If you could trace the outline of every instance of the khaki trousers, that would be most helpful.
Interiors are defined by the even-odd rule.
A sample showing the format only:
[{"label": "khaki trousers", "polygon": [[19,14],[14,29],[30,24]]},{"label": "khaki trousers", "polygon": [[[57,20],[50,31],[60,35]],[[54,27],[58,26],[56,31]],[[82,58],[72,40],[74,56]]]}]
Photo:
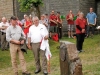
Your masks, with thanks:
[{"label": "khaki trousers", "polygon": [[10,43],[10,48],[11,60],[13,69],[15,73],[18,72],[17,59],[17,53],[20,61],[20,62],[22,70],[22,72],[26,72],[27,71],[26,68],[26,63],[24,57],[24,55],[20,48],[20,45],[18,45]]},{"label": "khaki trousers", "polygon": [[6,34],[1,34],[1,49],[3,50],[8,48],[8,44],[9,44],[6,40]]},{"label": "khaki trousers", "polygon": [[41,69],[40,62],[40,55],[42,59],[42,68],[43,72],[45,70],[47,70],[47,60],[45,55],[45,51],[41,50],[40,49],[40,43],[32,43],[32,48],[35,60],[36,69],[38,70]]}]

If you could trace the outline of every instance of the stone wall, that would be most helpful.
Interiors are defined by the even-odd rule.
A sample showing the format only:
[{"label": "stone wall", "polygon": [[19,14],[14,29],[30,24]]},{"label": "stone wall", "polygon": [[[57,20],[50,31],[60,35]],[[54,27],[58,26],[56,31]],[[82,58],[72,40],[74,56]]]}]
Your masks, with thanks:
[{"label": "stone wall", "polygon": [[[85,13],[85,17],[86,15],[89,11],[89,8],[92,7],[94,8],[94,12],[95,10],[98,17],[98,23],[100,26],[100,12],[99,14],[100,10],[100,1],[98,0],[42,0],[44,1],[44,5],[42,6],[41,7],[41,12],[42,14],[45,13],[51,14],[49,13],[53,10],[55,10],[56,13],[57,11],[61,12],[61,15],[65,15],[68,14],[69,10],[72,10],[74,14],[75,15],[76,15],[78,10],[80,10]],[[19,5],[18,0],[0,0],[0,18],[2,18],[4,16],[8,18],[9,18],[13,15],[18,16],[20,20],[21,19],[22,19],[24,14],[28,14],[29,16],[30,12],[22,12],[18,9],[20,9]],[[63,22],[63,31],[66,31],[67,25],[67,23],[65,19]]]},{"label": "stone wall", "polygon": [[4,16],[8,18],[11,18],[9,17],[13,15],[13,4],[12,0],[0,0],[0,19]]},{"label": "stone wall", "polygon": [[[41,13],[46,13],[50,14],[51,10],[55,10],[55,12],[59,11],[62,12],[60,13],[64,15],[68,14],[69,10],[71,9],[73,11],[74,15],[76,15],[79,9],[80,10],[85,14],[85,16],[86,18],[86,14],[89,12],[89,8],[92,7],[94,8],[94,12],[98,11],[96,12],[98,13],[96,13],[98,17],[98,22],[100,25],[99,21],[100,23],[100,17],[99,19],[100,13],[99,14],[100,10],[100,1],[98,0],[98,3],[97,0],[42,0],[44,1],[44,5],[45,6],[41,7]],[[63,31],[66,31],[67,29],[67,23],[65,19],[63,22]]]},{"label": "stone wall", "polygon": [[[69,9],[70,11],[71,9],[76,16],[78,9],[79,11],[79,0],[42,0],[44,1],[44,5],[45,6],[41,7],[41,13],[46,13],[50,14],[50,13],[53,9],[56,13],[57,11],[61,12],[61,15],[63,15],[67,16],[65,15],[69,13]],[[63,31],[67,31],[67,23],[65,19],[63,22]]]},{"label": "stone wall", "polygon": [[98,18],[97,19],[97,25],[100,25],[100,1],[98,0],[80,0],[79,4],[80,2],[80,9],[83,13],[84,11],[85,17],[86,15],[89,11],[89,8],[92,7],[94,8],[94,12],[96,13]]},{"label": "stone wall", "polygon": [[[0,0],[0,19],[4,16],[8,18],[8,19],[13,15],[18,16],[20,20],[21,19],[22,19],[24,14],[28,14],[29,15],[31,13],[27,12],[22,12],[18,9],[20,9],[19,5],[18,0]],[[13,1],[14,1],[14,2],[13,3]]]},{"label": "stone wall", "polygon": [[100,27],[100,1],[97,1],[97,5],[96,3],[97,7],[97,18],[98,16],[97,20],[97,23]]},{"label": "stone wall", "polygon": [[95,10],[95,0],[79,0],[79,8],[80,6],[79,10],[81,10],[85,15],[86,17],[86,15],[89,11],[89,8],[92,7],[94,8],[94,12]]}]

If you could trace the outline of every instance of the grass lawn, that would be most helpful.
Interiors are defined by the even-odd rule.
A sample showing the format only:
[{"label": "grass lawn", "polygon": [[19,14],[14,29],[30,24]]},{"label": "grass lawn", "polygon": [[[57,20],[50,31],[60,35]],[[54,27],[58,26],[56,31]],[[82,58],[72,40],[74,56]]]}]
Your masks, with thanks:
[{"label": "grass lawn", "polygon": [[[93,39],[89,38],[86,38],[84,43],[83,50],[85,50],[85,52],[79,54],[80,57],[83,65],[83,71],[84,75],[100,75],[100,59],[99,61],[100,57],[100,35],[95,35]],[[50,61],[51,63],[51,68],[50,66],[51,70],[52,71],[48,74],[50,75],[60,75],[60,71],[59,58],[59,50],[55,48],[60,45],[59,44],[58,42],[53,42],[55,41],[50,40],[50,48],[52,53],[52,57]],[[0,75],[13,75],[13,71],[11,66],[11,62],[10,55],[9,51],[1,51],[0,49]],[[25,54],[25,58],[27,63],[27,67],[28,69],[31,73],[31,75],[34,75],[35,65],[34,67],[35,63],[34,65],[34,59],[32,51],[28,51],[28,54]],[[76,43],[76,39],[70,39],[66,37],[63,37],[62,40],[64,40]],[[20,75],[21,75],[21,71],[20,66],[19,64],[19,71]],[[38,75],[43,75],[42,71],[41,73],[37,74]]]}]

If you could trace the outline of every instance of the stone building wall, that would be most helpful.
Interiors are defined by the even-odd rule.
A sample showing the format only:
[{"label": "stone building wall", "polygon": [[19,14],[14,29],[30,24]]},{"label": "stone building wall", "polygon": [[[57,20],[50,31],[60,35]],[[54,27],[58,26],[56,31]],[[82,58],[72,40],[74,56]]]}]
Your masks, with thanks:
[{"label": "stone building wall", "polygon": [[11,18],[9,17],[13,15],[13,4],[12,0],[0,0],[0,19],[4,16],[8,18]]},{"label": "stone building wall", "polygon": [[97,15],[97,23],[100,27],[100,1],[98,0],[96,4],[97,6],[96,5],[97,11],[97,13],[96,11]]},{"label": "stone building wall", "polygon": [[[89,11],[89,8],[92,7],[94,8],[94,10],[96,13],[98,17],[98,24],[100,24],[100,12],[99,14],[100,10],[100,0],[42,0],[44,1],[44,5],[42,6],[41,7],[41,11],[42,15],[44,13],[51,14],[49,13],[53,10],[55,10],[56,13],[57,11],[61,12],[61,15],[65,15],[68,14],[69,10],[72,10],[75,16],[77,14],[78,10],[80,10],[85,13],[85,17],[86,15]],[[20,9],[19,5],[18,0],[0,0],[0,18],[4,16],[8,18],[9,18],[13,15],[18,16],[20,20],[21,19],[22,19],[24,14],[28,14],[29,16],[30,12],[31,11],[27,12],[22,12],[18,9]],[[63,22],[63,30],[66,30],[67,26],[67,23],[65,19]]]},{"label": "stone building wall", "polygon": [[79,6],[81,11],[83,11],[85,15],[86,17],[86,15],[89,11],[89,8],[92,7],[94,8],[94,11],[97,15],[97,25],[100,25],[100,0],[80,0],[79,4],[80,2],[80,6]]},{"label": "stone building wall", "polygon": [[28,14],[29,16],[30,12],[22,12],[18,9],[20,9],[19,5],[18,0],[0,0],[0,19],[4,16],[8,18],[8,19],[13,15],[18,16],[20,20],[21,19],[22,19],[24,14]]},{"label": "stone building wall", "polygon": [[[86,14],[89,12],[89,8],[92,7],[94,8],[94,13],[95,11],[98,17],[97,22],[99,25],[100,23],[100,0],[43,0],[44,2],[44,6],[41,7],[41,13],[46,13],[50,14],[51,10],[55,10],[55,12],[59,11],[62,12],[60,13],[64,15],[68,14],[69,10],[72,10],[75,16],[77,14],[78,10],[82,11],[85,15],[86,18]],[[63,22],[63,31],[66,31],[67,25],[67,23],[65,19]]]},{"label": "stone building wall", "polygon": [[79,8],[85,15],[85,17],[88,12],[89,12],[89,8],[92,7],[94,8],[94,13],[95,11],[95,0],[79,0]]},{"label": "stone building wall", "polygon": [[[76,15],[79,9],[79,0],[43,0],[44,2],[44,6],[41,7],[41,13],[46,13],[50,14],[50,13],[53,9],[56,13],[57,11],[61,12],[61,15],[63,15],[67,16],[65,15],[69,13],[69,10],[72,10],[75,15]],[[67,31],[67,23],[65,19],[63,22],[63,31]]]}]

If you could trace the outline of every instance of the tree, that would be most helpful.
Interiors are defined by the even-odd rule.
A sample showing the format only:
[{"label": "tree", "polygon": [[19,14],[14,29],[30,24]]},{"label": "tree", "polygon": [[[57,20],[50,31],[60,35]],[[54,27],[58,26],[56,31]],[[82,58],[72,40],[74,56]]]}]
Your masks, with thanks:
[{"label": "tree", "polygon": [[26,11],[31,10],[29,9],[33,9],[36,13],[36,14],[40,19],[40,5],[43,5],[43,1],[41,0],[18,0],[18,1],[20,4],[20,10],[25,12]]}]

